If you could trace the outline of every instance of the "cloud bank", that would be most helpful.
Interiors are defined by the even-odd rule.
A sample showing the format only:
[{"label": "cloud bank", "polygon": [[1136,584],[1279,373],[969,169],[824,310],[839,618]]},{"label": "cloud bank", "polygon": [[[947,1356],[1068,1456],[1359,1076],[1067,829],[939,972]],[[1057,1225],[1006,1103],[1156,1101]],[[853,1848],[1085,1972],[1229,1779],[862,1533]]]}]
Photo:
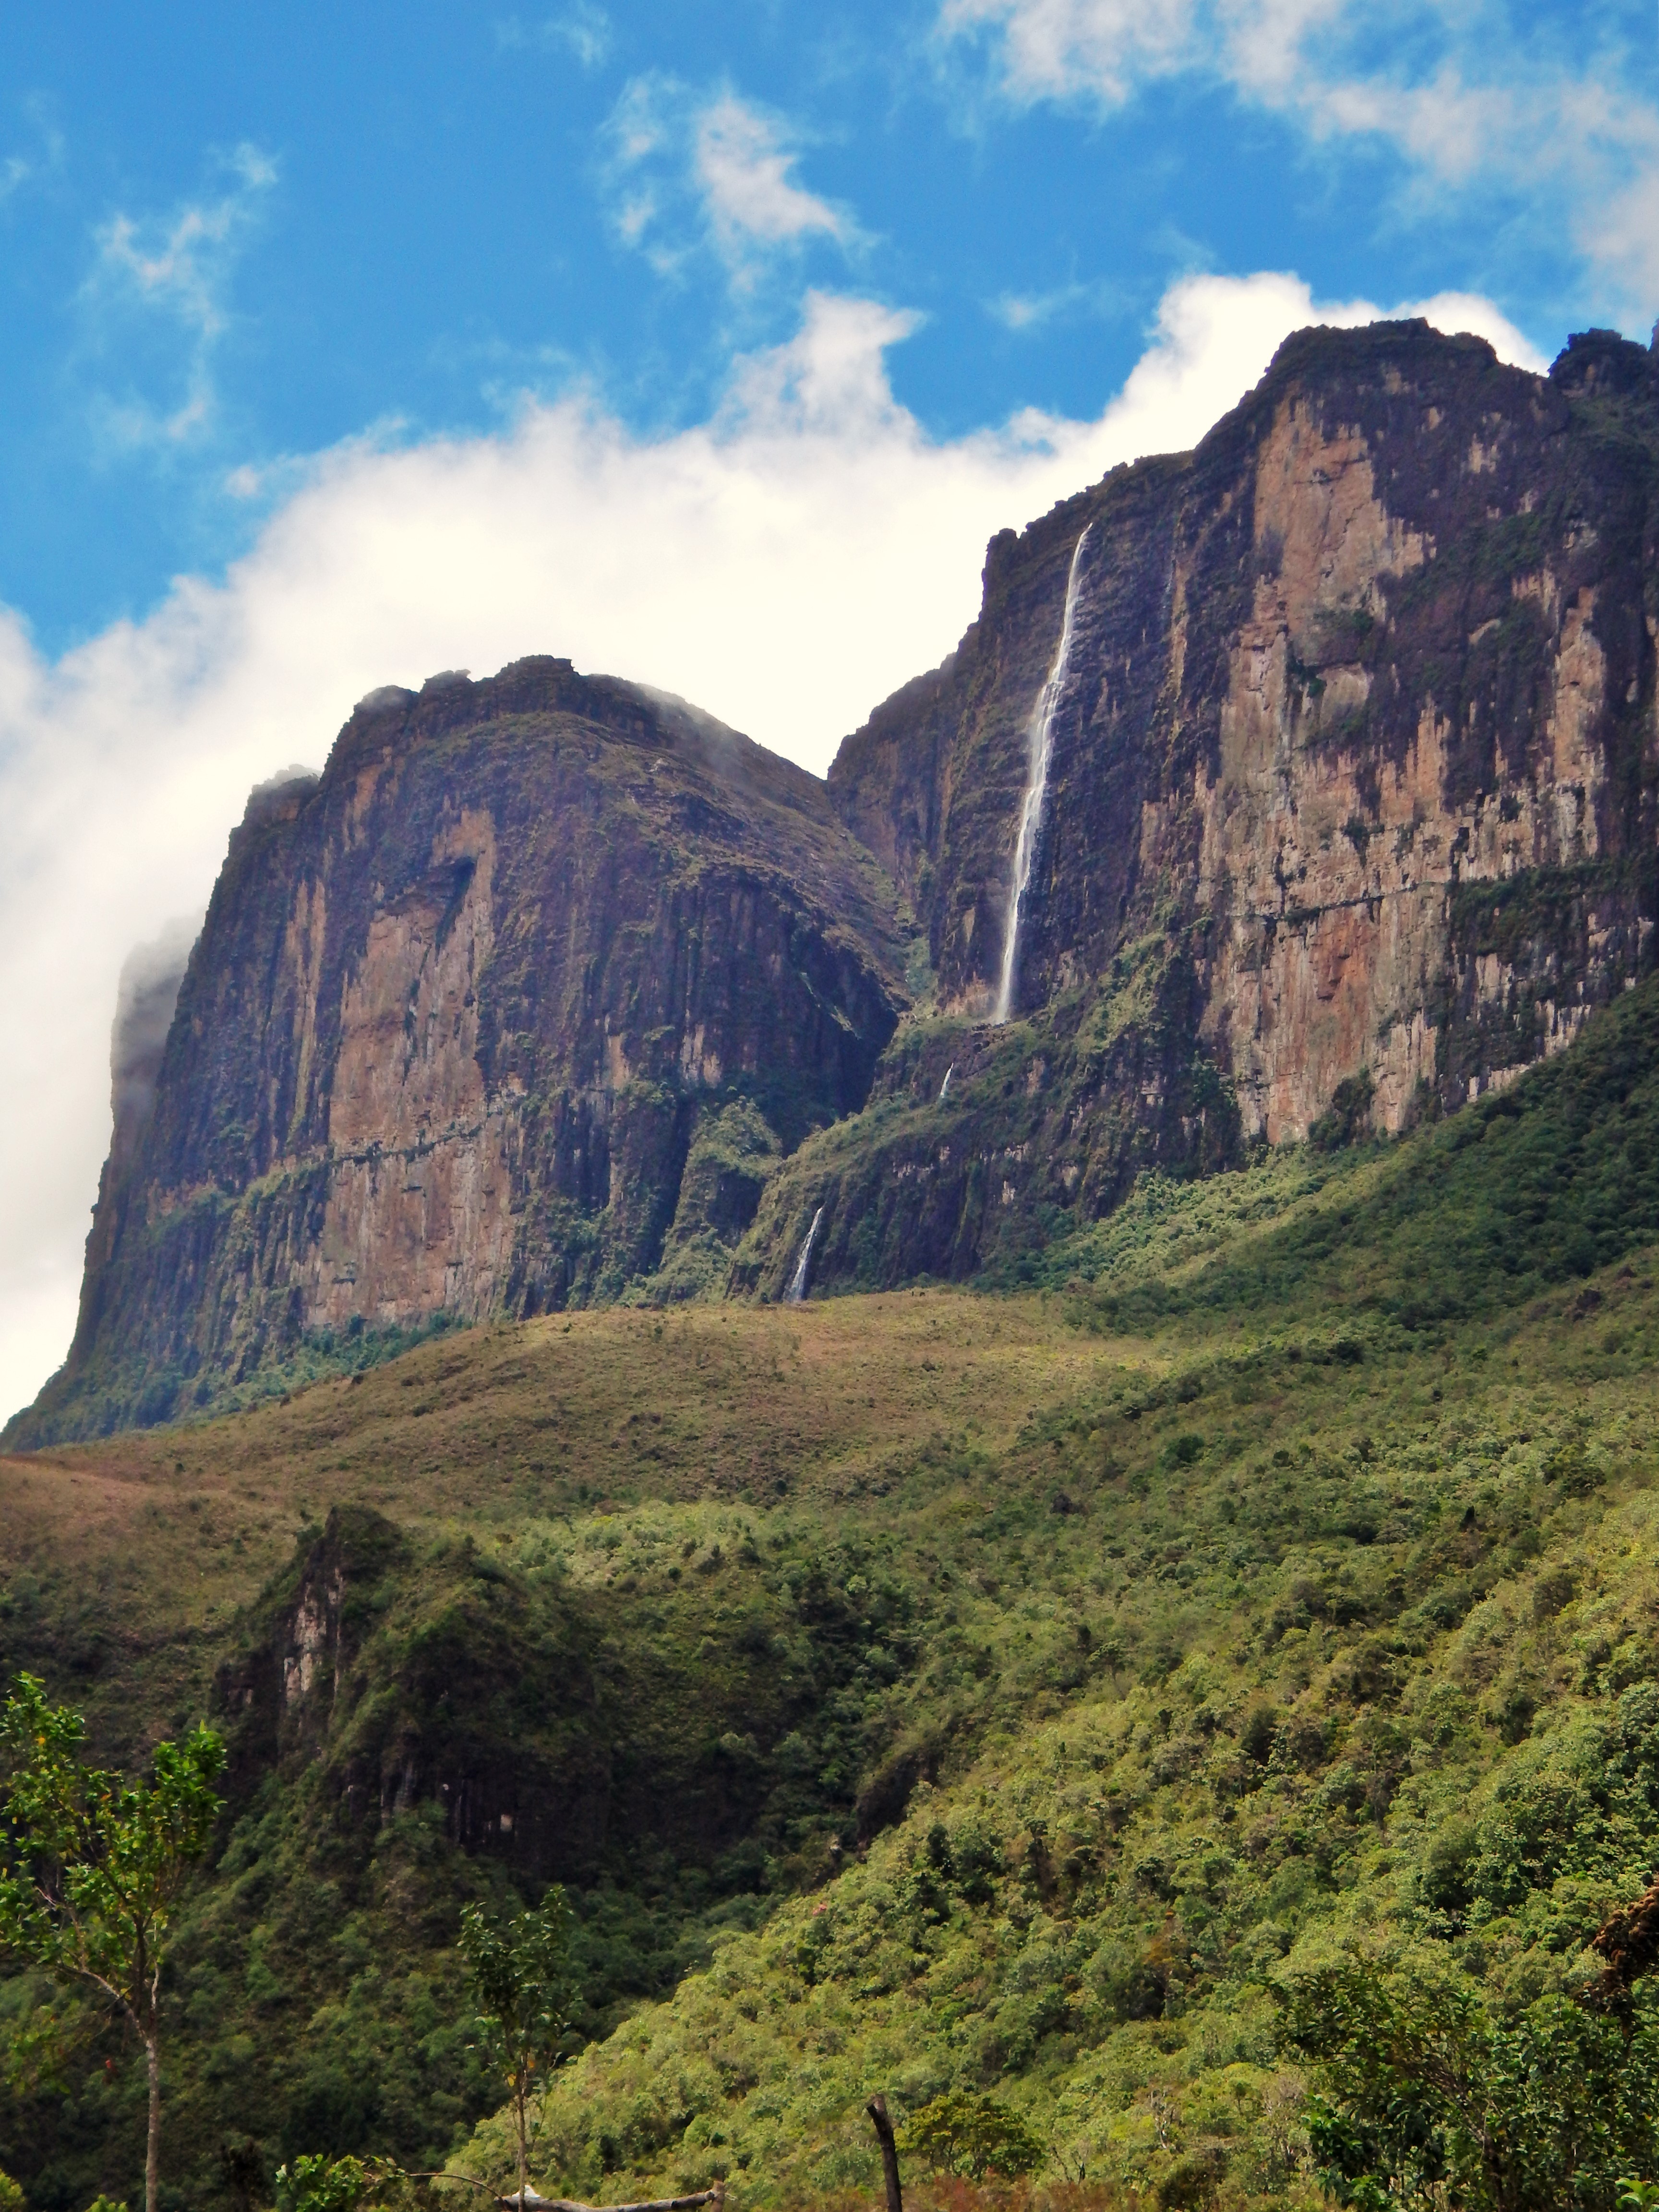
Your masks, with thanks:
[{"label": "cloud bank", "polygon": [[[0,1412],[21,1405],[62,1359],[70,1334],[87,1217],[110,1135],[109,1043],[124,957],[182,910],[201,911],[250,787],[297,756],[319,764],[353,701],[373,688],[458,665],[482,673],[530,652],[551,652],[681,694],[817,772],[878,699],[948,652],[975,611],[984,543],[996,528],[1028,520],[1125,459],[1188,446],[1260,377],[1280,338],[1309,320],[1364,322],[1377,312],[1364,302],[1319,306],[1291,276],[1187,279],[1165,296],[1147,352],[1098,419],[1081,422],[1025,412],[999,430],[933,441],[892,395],[884,357],[914,319],[862,299],[811,295],[795,340],[738,362],[726,404],[711,422],[668,436],[638,437],[589,398],[526,405],[507,433],[386,451],[362,443],[325,454],[222,582],[184,579],[146,620],[118,623],[55,665],[40,659],[17,618],[0,611],[0,995],[7,1010],[8,1079],[0,1098]],[[1538,366],[1522,337],[1485,301],[1449,297],[1424,308],[1442,327],[1480,330],[1508,357]]]}]

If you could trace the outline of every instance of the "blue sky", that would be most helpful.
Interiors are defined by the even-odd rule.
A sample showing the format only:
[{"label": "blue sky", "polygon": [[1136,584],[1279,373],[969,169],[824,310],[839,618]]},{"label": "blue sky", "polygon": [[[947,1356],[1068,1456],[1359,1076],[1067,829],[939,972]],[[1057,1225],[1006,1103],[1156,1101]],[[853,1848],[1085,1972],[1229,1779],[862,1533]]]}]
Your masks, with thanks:
[{"label": "blue sky", "polygon": [[1251,385],[1297,324],[1419,309],[1534,368],[1591,323],[1645,337],[1659,308],[1659,14],[1619,0],[931,0],[605,4],[203,5],[10,0],[0,27],[0,989],[9,1018],[0,1103],[0,1414],[31,1396],[69,1343],[88,1209],[108,1139],[107,1042],[122,960],[135,944],[199,917],[249,785],[293,763],[319,764],[355,697],[378,684],[547,651],[681,692],[817,771],[878,698],[947,652],[975,611],[983,544],[1126,459],[1189,444]]},{"label": "blue sky", "polygon": [[153,605],[179,571],[213,571],[250,543],[301,459],[367,433],[391,441],[500,425],[524,395],[585,386],[641,429],[701,420],[718,402],[736,353],[787,337],[810,284],[878,300],[922,319],[889,363],[894,392],[931,434],[951,438],[1030,405],[1078,417],[1097,414],[1139,356],[1159,297],[1183,274],[1294,270],[1320,298],[1402,301],[1449,289],[1486,295],[1546,353],[1589,320],[1645,329],[1659,306],[1659,255],[1614,236],[1608,202],[1655,174],[1659,35],[1654,6],[1141,6],[1115,0],[793,7],[758,0],[514,9],[406,0],[395,6],[27,5],[0,30],[0,241],[7,333],[0,352],[0,592],[49,654]]}]

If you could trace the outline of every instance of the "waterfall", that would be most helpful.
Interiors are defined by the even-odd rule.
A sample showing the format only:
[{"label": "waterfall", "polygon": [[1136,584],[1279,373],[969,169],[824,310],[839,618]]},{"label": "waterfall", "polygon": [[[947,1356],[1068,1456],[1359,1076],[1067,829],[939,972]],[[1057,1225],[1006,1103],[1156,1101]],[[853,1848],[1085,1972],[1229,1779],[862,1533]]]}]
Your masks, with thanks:
[{"label": "waterfall", "polygon": [[1005,926],[1001,974],[993,1015],[994,1023],[1004,1024],[1011,1018],[1017,975],[1018,941],[1022,905],[1030,882],[1045,799],[1052,750],[1054,720],[1066,681],[1078,597],[1081,558],[1092,523],[1085,526],[1075,546],[1069,571],[1061,633],[1053,663],[1027,724],[1028,777],[1020,817]]},{"label": "waterfall", "polygon": [[822,1218],[823,1209],[821,1205],[815,1212],[800,1250],[795,1268],[785,1294],[785,1304],[799,1304],[804,1302],[806,1293],[808,1270],[814,1242]]},{"label": "waterfall", "polygon": [[954,1062],[948,1067],[942,1083],[938,1103],[943,1103],[948,1094],[951,1079],[954,1073]]}]

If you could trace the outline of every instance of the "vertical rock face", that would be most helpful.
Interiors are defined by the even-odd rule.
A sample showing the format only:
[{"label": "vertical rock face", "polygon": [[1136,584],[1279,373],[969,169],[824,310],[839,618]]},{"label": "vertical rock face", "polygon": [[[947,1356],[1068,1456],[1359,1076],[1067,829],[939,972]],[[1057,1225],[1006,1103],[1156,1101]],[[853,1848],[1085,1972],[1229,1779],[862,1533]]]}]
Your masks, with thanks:
[{"label": "vertical rock face", "polygon": [[1098,981],[1132,939],[1158,921],[1177,925],[1200,982],[1200,1035],[1237,1089],[1245,1132],[1303,1136],[1345,1077],[1369,1069],[1380,1127],[1399,1128],[1423,1088],[1449,1104],[1568,1041],[1588,1009],[1636,972],[1652,921],[1655,819],[1659,366],[1646,350],[1601,333],[1575,342],[1547,380],[1501,367],[1484,343],[1408,325],[1303,333],[1284,348],[1266,382],[1188,458],[1136,465],[989,551],[983,613],[951,661],[890,701],[843,748],[830,781],[845,817],[927,913],[945,1005],[983,1012],[994,976],[1024,762],[1023,730],[1053,645],[1073,547],[1092,521],[1041,849],[1020,952],[1028,1009]]},{"label": "vertical rock face", "polygon": [[890,884],[829,809],[822,784],[679,702],[544,660],[519,663],[487,684],[452,678],[365,701],[341,734],[324,775],[261,790],[236,833],[140,1109],[121,1121],[94,1224],[79,1330],[66,1368],[11,1434],[24,1443],[181,1412],[315,1337],[505,1310],[522,1314],[617,1293],[658,1268],[665,1244],[704,1256],[700,1283],[746,1227],[774,1160],[813,1127],[860,1106],[902,1001]]},{"label": "vertical rock face", "polygon": [[1502,367],[1484,343],[1407,324],[1293,337],[1261,386],[1190,455],[1136,464],[988,550],[981,616],[945,666],[894,696],[843,747],[829,779],[836,805],[927,917],[943,1011],[982,1024],[992,1003],[1026,766],[1028,721],[1054,649],[1073,551],[1089,528],[1039,846],[1020,924],[1018,1004],[1033,1031],[911,1037],[883,1079],[921,1118],[814,1146],[774,1188],[744,1279],[775,1289],[802,1219],[830,1198],[815,1264],[824,1281],[890,1279],[915,1266],[960,1274],[1031,1231],[1034,1215],[1109,1206],[1139,1166],[1203,1167],[1250,1138],[1304,1138],[1336,1101],[1383,1132],[1457,1104],[1569,1043],[1585,1018],[1648,963],[1656,913],[1656,635],[1659,617],[1659,361],[1611,333],[1576,339],[1547,380]]}]

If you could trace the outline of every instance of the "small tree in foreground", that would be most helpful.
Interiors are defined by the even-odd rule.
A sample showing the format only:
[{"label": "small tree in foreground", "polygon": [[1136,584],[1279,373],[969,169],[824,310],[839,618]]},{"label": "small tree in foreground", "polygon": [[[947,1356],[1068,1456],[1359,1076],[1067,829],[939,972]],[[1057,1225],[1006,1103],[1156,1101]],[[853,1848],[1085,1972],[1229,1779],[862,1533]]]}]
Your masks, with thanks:
[{"label": "small tree in foreground", "polygon": [[131,2025],[146,2051],[149,2093],[145,2172],[145,2212],[159,2212],[161,1979],[167,1933],[191,1865],[203,1855],[222,1804],[212,1786],[224,1767],[224,1745],[213,1731],[200,1726],[181,1742],[158,1745],[148,1787],[82,1763],[84,1721],[70,1709],[51,1706],[40,1680],[21,1674],[0,1717],[0,1750],[8,1768],[0,1786],[0,1945],[69,1984],[89,1990]]},{"label": "small tree in foreground", "polygon": [[562,1887],[550,1886],[540,1908],[507,1916],[490,1915],[477,1903],[464,1907],[459,1942],[479,2010],[477,2039],[490,2064],[505,2078],[510,2093],[515,2127],[520,2204],[528,2190],[528,2101],[538,2075],[550,2073],[573,2045],[568,1944],[571,1916]]},{"label": "small tree in foreground", "polygon": [[950,2091],[920,2109],[907,2124],[902,2138],[903,2148],[921,2156],[930,2168],[980,2182],[994,2175],[1012,2179],[1032,2172],[1042,2161],[1043,2146],[1022,2118],[1011,2108],[985,2095]]}]

